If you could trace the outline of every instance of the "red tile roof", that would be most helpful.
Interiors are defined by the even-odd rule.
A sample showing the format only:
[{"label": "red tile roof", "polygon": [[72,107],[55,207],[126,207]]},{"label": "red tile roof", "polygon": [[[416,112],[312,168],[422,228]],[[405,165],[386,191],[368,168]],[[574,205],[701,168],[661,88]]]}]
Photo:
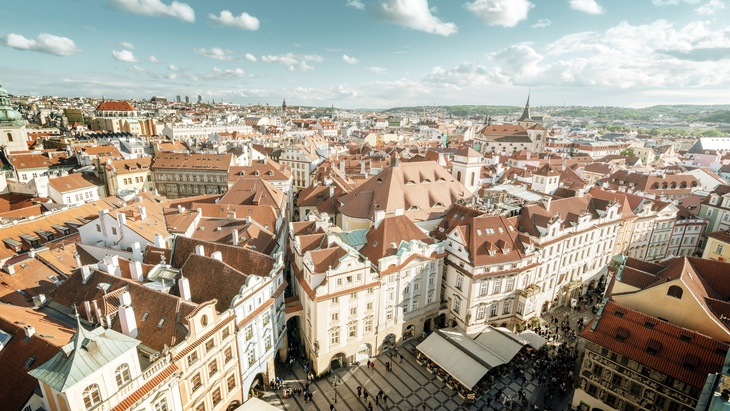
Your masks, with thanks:
[{"label": "red tile roof", "polygon": [[[721,371],[728,348],[726,343],[719,342],[699,333],[665,322],[619,305],[609,301],[603,309],[602,315],[593,320],[581,331],[580,336],[612,351],[636,361],[643,365],[686,383],[698,389],[702,388],[708,374]],[[659,350],[652,355],[650,348]],[[618,338],[619,333],[623,336]]]},{"label": "red tile roof", "polygon": [[101,103],[97,106],[96,111],[135,111],[138,110],[127,101],[106,101]]}]

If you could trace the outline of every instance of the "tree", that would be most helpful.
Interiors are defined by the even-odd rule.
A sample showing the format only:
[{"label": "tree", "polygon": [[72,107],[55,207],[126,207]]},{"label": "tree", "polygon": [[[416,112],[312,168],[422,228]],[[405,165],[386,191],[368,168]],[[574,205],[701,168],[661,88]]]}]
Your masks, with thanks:
[{"label": "tree", "polygon": [[634,155],[634,148],[629,148],[625,150],[624,150],[619,154],[622,156],[633,157]]}]

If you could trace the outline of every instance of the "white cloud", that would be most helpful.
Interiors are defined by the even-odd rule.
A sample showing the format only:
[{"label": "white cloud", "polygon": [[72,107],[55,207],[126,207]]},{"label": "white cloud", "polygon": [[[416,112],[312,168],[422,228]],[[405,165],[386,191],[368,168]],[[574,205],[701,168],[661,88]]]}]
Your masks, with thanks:
[{"label": "white cloud", "polygon": [[246,60],[253,62],[257,62],[257,58],[252,54],[248,53],[247,52],[244,56]]},{"label": "white cloud", "polygon": [[168,66],[168,69],[171,71],[176,71],[178,70],[178,66],[177,68],[176,66],[171,64],[171,65]]},{"label": "white cloud", "polygon": [[678,5],[682,3],[692,4],[696,4],[700,2],[702,0],[652,0],[652,3],[657,6]]},{"label": "white cloud", "polygon": [[424,82],[433,86],[450,88],[451,87],[459,88],[464,87],[478,87],[506,83],[507,79],[499,73],[499,69],[486,67],[479,64],[468,62],[464,62],[450,69],[445,69],[441,67],[434,67],[424,78]]},{"label": "white cloud", "polygon": [[148,57],[147,60],[152,63],[157,64],[161,63],[161,61],[153,55],[152,55]]},{"label": "white cloud", "polygon": [[224,50],[218,47],[214,47],[209,50],[202,48],[196,48],[195,51],[199,54],[206,57],[218,60],[231,61],[236,59],[232,52],[228,50]]},{"label": "white cloud", "polygon": [[358,59],[347,55],[348,54],[343,54],[342,58],[345,63],[350,64],[356,64],[358,63]]},{"label": "white cloud", "polygon": [[551,25],[552,25],[552,21],[548,19],[540,19],[530,27],[535,28],[545,28]]},{"label": "white cloud", "polygon": [[381,17],[385,20],[411,29],[444,36],[448,36],[457,33],[458,29],[454,23],[448,22],[444,22],[437,17],[433,15],[427,0],[383,0],[380,4],[379,10]]},{"label": "white cloud", "polygon": [[570,6],[572,9],[590,14],[602,14],[606,11],[598,4],[596,0],[570,0]]},{"label": "white cloud", "polygon": [[261,61],[268,63],[276,63],[286,65],[289,71],[309,71],[315,69],[307,62],[322,62],[323,58],[318,55],[306,55],[299,57],[291,53],[287,53],[282,55],[265,55],[261,57]]},{"label": "white cloud", "polygon": [[530,10],[535,5],[528,0],[474,0],[473,2],[464,4],[465,8],[485,23],[492,25],[507,27],[513,27],[521,21],[526,19]]},{"label": "white cloud", "polygon": [[695,9],[698,14],[708,16],[713,15],[717,12],[725,8],[725,3],[721,0],[710,0],[709,2]]},{"label": "white cloud", "polygon": [[36,39],[29,39],[19,34],[9,33],[3,40],[3,45],[20,50],[26,50],[62,56],[68,56],[76,53],[80,51],[72,40],[66,37],[57,36],[46,33],[40,33]]},{"label": "white cloud", "polygon": [[233,27],[241,29],[254,31],[259,29],[260,25],[259,19],[244,12],[237,16],[234,15],[228,10],[221,11],[219,17],[213,14],[209,14],[208,17],[212,22],[219,25]]},{"label": "white cloud", "polygon": [[173,17],[188,22],[195,22],[195,13],[192,7],[187,4],[176,1],[172,1],[169,5],[164,3],[160,0],[109,0],[114,4],[121,8],[133,13],[143,15]]},{"label": "white cloud", "polygon": [[346,6],[347,4],[347,6],[355,8],[359,10],[364,10],[365,6],[361,0],[347,0]]},{"label": "white cloud", "polygon": [[375,74],[381,75],[386,73],[388,71],[384,68],[375,66],[373,67],[369,67],[368,70]]},{"label": "white cloud", "polygon": [[213,67],[212,71],[218,75],[224,77],[244,77],[246,74],[244,70],[240,68],[230,69],[221,69],[217,67]]},{"label": "white cloud", "polygon": [[178,76],[177,73],[169,73],[169,74],[165,76],[167,77],[165,78],[170,79],[172,80],[177,79]]},{"label": "white cloud", "polygon": [[134,65],[130,67],[129,68],[130,71],[139,72],[140,72],[144,73],[148,71],[143,67],[136,65]]},{"label": "white cloud", "polygon": [[344,99],[348,99],[357,97],[358,95],[357,91],[351,89],[347,87],[342,85],[337,86],[333,88],[333,93],[335,98]]},{"label": "white cloud", "polygon": [[122,48],[130,50],[134,49],[134,47],[131,43],[127,42],[123,42],[119,44]]},{"label": "white cloud", "polygon": [[134,56],[132,52],[128,50],[123,50],[119,51],[113,50],[112,53],[113,58],[119,61],[126,62],[136,62],[137,60]]}]

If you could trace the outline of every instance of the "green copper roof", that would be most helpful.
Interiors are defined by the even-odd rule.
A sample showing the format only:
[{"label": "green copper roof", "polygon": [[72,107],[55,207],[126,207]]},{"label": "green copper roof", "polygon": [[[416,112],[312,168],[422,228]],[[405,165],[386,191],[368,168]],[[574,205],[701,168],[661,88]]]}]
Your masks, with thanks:
[{"label": "green copper roof", "polygon": [[70,387],[81,381],[113,360],[126,353],[130,350],[134,350],[141,342],[118,332],[100,327],[90,331],[85,330],[78,320],[78,327],[77,331],[69,343],[62,347],[61,351],[45,363],[33,370],[29,371],[29,374],[59,392],[64,392]]},{"label": "green copper roof", "polygon": [[2,83],[0,83],[0,125],[25,125],[25,121],[22,119],[22,115],[17,111],[11,107],[9,99],[9,95],[7,91],[3,88]]},{"label": "green copper roof", "polygon": [[366,236],[368,229],[359,229],[361,230],[356,230],[345,232],[333,233],[338,237],[344,242],[350,246],[356,248],[360,246],[365,245],[367,241]]}]

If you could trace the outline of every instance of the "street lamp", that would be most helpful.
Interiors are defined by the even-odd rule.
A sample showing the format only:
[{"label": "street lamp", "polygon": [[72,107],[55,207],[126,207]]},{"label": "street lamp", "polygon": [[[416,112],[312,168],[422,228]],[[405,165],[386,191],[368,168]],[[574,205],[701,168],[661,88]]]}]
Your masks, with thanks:
[{"label": "street lamp", "polygon": [[343,381],[337,375],[333,375],[332,380],[332,385],[334,393],[334,403],[337,403],[337,387],[341,385]]}]

